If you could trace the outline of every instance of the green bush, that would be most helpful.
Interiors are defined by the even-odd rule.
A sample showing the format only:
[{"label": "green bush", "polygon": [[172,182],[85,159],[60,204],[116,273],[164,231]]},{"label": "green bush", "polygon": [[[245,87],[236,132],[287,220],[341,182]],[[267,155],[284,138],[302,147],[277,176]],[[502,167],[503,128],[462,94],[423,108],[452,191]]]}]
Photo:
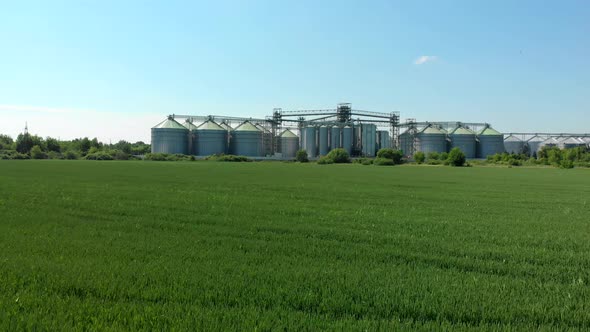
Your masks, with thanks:
[{"label": "green bush", "polygon": [[131,156],[130,154],[126,153],[123,151],[119,150],[115,150],[113,154],[112,155],[115,160],[129,160]]},{"label": "green bush", "polygon": [[444,162],[444,161],[448,159],[448,155],[450,155],[446,152],[444,152],[440,154],[439,159],[440,160]]},{"label": "green bush", "polygon": [[335,163],[350,163],[350,157],[348,153],[345,149],[341,148],[338,148],[331,150],[326,157],[330,159]]},{"label": "green bush", "polygon": [[309,161],[307,152],[305,151],[307,150],[300,149],[302,150],[298,150],[296,154],[296,161],[303,163],[307,162]]},{"label": "green bush", "polygon": [[403,162],[402,157],[403,159],[403,155],[401,151],[392,149],[390,148],[382,148],[384,149],[380,149],[377,153],[377,157],[380,158],[386,159],[390,159],[392,160],[394,164],[400,164]]},{"label": "green bush", "polygon": [[463,166],[465,165],[466,159],[465,155],[458,147],[454,148],[449,152],[447,160],[450,165],[458,167]]},{"label": "green bush", "polygon": [[436,159],[429,159],[427,162],[428,165],[440,165],[444,162],[443,161]]},{"label": "green bush", "polygon": [[28,154],[22,153],[18,153],[18,152],[12,155],[12,159],[18,160],[22,160],[31,159],[31,158]]},{"label": "green bush", "polygon": [[87,154],[84,158],[84,159],[89,160],[113,160],[114,158],[109,154],[105,152],[101,151],[90,154]]},{"label": "green bush", "polygon": [[427,156],[428,160],[439,160],[440,156],[440,154],[436,152],[430,152]]},{"label": "green bush", "polygon": [[391,166],[395,165],[394,161],[392,159],[384,158],[376,158],[373,160],[373,164],[379,166]]},{"label": "green bush", "polygon": [[574,168],[574,162],[568,159],[562,159],[560,163],[560,168],[566,169],[570,169]]},{"label": "green bush", "polygon": [[333,164],[334,162],[334,160],[326,156],[323,156],[317,160],[317,164],[322,165],[329,164]]},{"label": "green bush", "polygon": [[357,158],[352,161],[352,162],[356,164],[368,165],[372,165],[373,163],[373,159],[369,158]]},{"label": "green bush", "polygon": [[79,159],[79,155],[75,152],[71,151],[67,151],[64,156],[66,160],[74,160]]},{"label": "green bush", "polygon": [[425,159],[425,154],[423,152],[419,151],[415,153],[413,157],[416,162],[416,163],[420,164],[424,163]]},{"label": "green bush", "polygon": [[41,150],[41,148],[37,145],[36,145],[32,147],[30,152],[31,158],[36,159],[47,159],[47,154]]},{"label": "green bush", "polygon": [[47,154],[48,158],[51,159],[63,159],[63,155],[61,153],[54,151],[49,151]]},{"label": "green bush", "polygon": [[253,160],[244,156],[228,155],[223,155],[213,160],[224,162],[250,162]]},{"label": "green bush", "polygon": [[160,153],[147,153],[144,159],[150,161],[166,161],[168,156],[168,154]]}]

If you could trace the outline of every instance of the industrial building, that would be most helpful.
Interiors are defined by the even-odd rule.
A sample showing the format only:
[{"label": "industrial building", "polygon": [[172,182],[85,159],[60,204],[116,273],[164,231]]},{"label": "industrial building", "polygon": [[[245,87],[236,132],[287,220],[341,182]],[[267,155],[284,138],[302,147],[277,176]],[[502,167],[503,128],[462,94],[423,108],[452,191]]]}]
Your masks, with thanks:
[{"label": "industrial building", "polygon": [[490,155],[502,152],[535,154],[544,147],[568,148],[590,146],[590,134],[540,133],[501,133],[487,123],[468,123],[453,121],[418,122],[413,118],[401,123],[399,112],[383,113],[353,109],[350,103],[341,103],[334,109],[284,111],[279,108],[274,109],[272,115],[262,119],[211,115],[206,116],[192,115],[172,115],[152,128],[152,153],[189,154],[203,157],[215,154],[232,154],[264,159],[293,159],[298,149],[304,149],[312,159],[328,154],[332,149],[343,148],[353,157],[374,157],[380,148],[396,148],[402,150],[405,156],[411,158],[415,152],[421,151],[427,154],[432,152],[443,153],[456,147],[462,150],[468,158],[485,158]]}]

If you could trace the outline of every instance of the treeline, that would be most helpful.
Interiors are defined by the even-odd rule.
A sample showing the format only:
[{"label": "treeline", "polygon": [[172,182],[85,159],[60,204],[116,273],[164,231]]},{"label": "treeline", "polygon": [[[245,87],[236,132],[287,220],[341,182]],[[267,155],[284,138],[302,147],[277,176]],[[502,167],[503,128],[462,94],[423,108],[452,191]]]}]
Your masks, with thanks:
[{"label": "treeline", "polygon": [[151,146],[141,141],[133,143],[122,140],[114,144],[107,144],[99,142],[97,138],[90,139],[87,137],[66,141],[59,140],[51,137],[42,138],[36,135],[26,134],[19,134],[15,141],[10,136],[0,134],[0,159],[77,159],[100,160],[125,160],[132,159],[138,155],[144,155],[150,152]]},{"label": "treeline", "polygon": [[526,154],[510,154],[506,153],[493,155],[487,157],[487,163],[514,166],[522,166],[545,165],[563,168],[586,167],[590,167],[590,151],[585,147],[581,147],[562,149],[555,147],[551,147],[545,146],[535,154],[537,155],[529,156]]}]

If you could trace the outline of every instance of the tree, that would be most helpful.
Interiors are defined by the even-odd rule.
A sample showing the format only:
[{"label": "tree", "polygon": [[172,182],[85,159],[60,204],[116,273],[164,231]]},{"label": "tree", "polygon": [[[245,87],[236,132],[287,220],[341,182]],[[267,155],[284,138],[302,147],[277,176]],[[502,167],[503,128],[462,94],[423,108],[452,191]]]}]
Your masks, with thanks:
[{"label": "tree", "polygon": [[45,139],[47,150],[48,151],[60,152],[61,150],[61,148],[58,140],[54,138],[48,137]]},{"label": "tree", "polygon": [[119,150],[127,154],[131,154],[132,150],[132,146],[131,143],[128,142],[123,140],[121,140],[115,144],[114,147],[117,150]]},{"label": "tree", "polygon": [[389,148],[381,148],[377,153],[377,157],[379,158],[390,159],[394,162],[393,163],[397,165],[402,163],[403,154],[400,150],[396,150]]},{"label": "tree", "polygon": [[431,160],[438,160],[440,156],[438,152],[430,152],[428,155],[428,159]]},{"label": "tree", "polygon": [[419,151],[414,154],[414,160],[419,164],[420,164],[424,163],[425,159],[425,154],[421,151]]},{"label": "tree", "polygon": [[457,147],[455,147],[449,152],[448,157],[448,161],[451,166],[462,166],[465,164],[466,160],[465,154]]},{"label": "tree", "polygon": [[33,140],[30,134],[26,133],[24,134],[19,134],[16,141],[16,150],[20,153],[24,154],[28,154],[31,150],[34,145]]},{"label": "tree", "polygon": [[31,148],[30,153],[32,158],[35,159],[47,159],[47,154],[44,152],[42,150],[38,145],[35,145]]},{"label": "tree", "polygon": [[335,163],[350,163],[350,158],[348,153],[345,149],[341,148],[338,148],[331,150],[326,157],[330,159]]},{"label": "tree", "polygon": [[89,139],[86,137],[84,137],[84,138],[80,140],[79,150],[84,154],[88,153],[91,147],[91,143]]},{"label": "tree", "polygon": [[10,136],[6,135],[1,135],[0,133],[0,150],[11,150],[14,142],[13,140]]},{"label": "tree", "polygon": [[296,160],[299,162],[308,162],[308,155],[306,151],[307,150],[298,150],[296,154]]}]

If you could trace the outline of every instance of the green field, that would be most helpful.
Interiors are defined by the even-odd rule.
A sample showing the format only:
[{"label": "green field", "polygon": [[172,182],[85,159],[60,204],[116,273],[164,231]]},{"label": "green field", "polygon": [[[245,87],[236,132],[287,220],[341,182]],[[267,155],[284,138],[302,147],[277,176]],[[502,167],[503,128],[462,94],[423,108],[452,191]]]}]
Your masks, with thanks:
[{"label": "green field", "polygon": [[134,330],[138,329],[213,330],[393,330],[397,328],[431,330],[466,328],[532,330],[536,329],[585,330],[590,329],[590,169],[563,170],[550,168],[461,168],[418,166],[379,167],[375,166],[277,163],[25,161],[0,161],[0,330],[31,329]]}]

